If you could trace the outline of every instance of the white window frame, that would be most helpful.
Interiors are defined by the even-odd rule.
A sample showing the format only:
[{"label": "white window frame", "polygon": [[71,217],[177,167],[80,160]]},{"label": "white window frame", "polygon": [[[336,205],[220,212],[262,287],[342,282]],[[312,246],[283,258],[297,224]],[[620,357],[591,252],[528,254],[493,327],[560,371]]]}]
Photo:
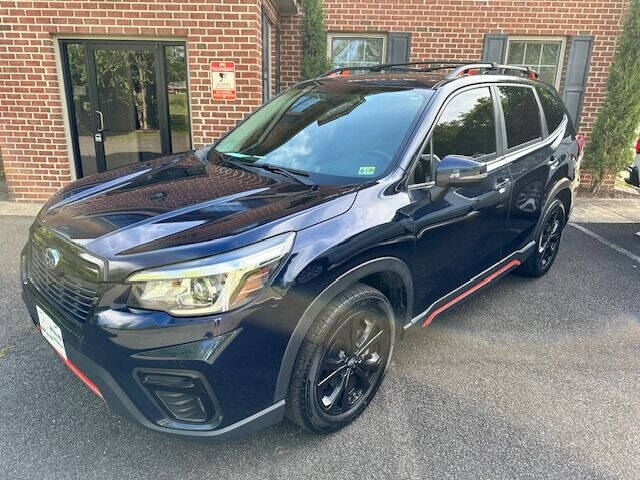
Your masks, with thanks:
[{"label": "white window frame", "polygon": [[553,85],[556,89],[560,88],[566,52],[567,42],[567,37],[551,37],[529,36],[508,36],[507,49],[505,60],[505,62],[508,62],[512,42],[541,43],[560,43],[560,49],[557,68],[556,78]]},{"label": "white window frame", "polygon": [[356,33],[352,32],[348,33],[338,32],[329,32],[327,35],[327,58],[332,64],[332,40],[335,38],[352,38],[375,39],[382,39],[382,55],[380,64],[384,64],[386,62],[387,44],[387,34],[381,33]]}]

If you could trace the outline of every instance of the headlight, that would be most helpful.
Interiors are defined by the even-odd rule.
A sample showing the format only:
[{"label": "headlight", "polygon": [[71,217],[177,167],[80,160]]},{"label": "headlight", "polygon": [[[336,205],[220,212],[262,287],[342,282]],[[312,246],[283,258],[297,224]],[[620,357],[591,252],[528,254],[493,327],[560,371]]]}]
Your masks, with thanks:
[{"label": "headlight", "polygon": [[205,315],[227,311],[245,304],[258,295],[262,289],[269,284],[281,263],[291,250],[296,234],[292,232],[274,237],[258,243],[219,255],[178,264],[151,269],[132,274],[126,281],[133,284],[127,303],[130,307],[164,311],[177,316],[190,316]]}]

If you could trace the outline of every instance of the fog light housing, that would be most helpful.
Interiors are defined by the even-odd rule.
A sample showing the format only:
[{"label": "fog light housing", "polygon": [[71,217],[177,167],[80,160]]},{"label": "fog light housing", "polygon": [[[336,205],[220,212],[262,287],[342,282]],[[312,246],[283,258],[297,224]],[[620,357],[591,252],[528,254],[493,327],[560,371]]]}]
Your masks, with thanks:
[{"label": "fog light housing", "polygon": [[135,369],[134,376],[147,395],[151,398],[156,406],[166,415],[166,419],[157,423],[170,428],[174,422],[213,429],[221,421],[221,412],[218,400],[208,383],[199,372],[191,371],[151,369]]}]

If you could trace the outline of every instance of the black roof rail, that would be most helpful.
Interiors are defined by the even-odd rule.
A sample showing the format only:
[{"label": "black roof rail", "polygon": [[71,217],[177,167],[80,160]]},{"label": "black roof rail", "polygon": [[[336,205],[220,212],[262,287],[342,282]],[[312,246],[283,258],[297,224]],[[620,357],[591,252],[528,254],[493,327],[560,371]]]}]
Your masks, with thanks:
[{"label": "black roof rail", "polygon": [[484,74],[492,72],[497,72],[502,74],[506,74],[506,71],[518,71],[525,74],[531,79],[538,80],[539,76],[538,72],[524,66],[516,65],[489,63],[475,63],[466,65],[460,66],[449,75],[448,74],[447,79],[455,79],[463,76],[470,75]]},{"label": "black roof rail", "polygon": [[[435,60],[436,61],[395,63],[389,63],[370,66],[339,67],[328,71],[317,77],[319,79],[334,76],[349,71],[361,71],[380,72],[384,70],[400,70],[418,72],[428,72],[443,69],[447,69],[459,67],[473,63],[465,61]],[[420,66],[427,66],[424,68],[414,68]]]},{"label": "black roof rail", "polygon": [[371,66],[345,67],[341,67],[330,70],[319,76],[317,79],[326,78],[343,74],[349,71],[359,71],[380,72],[384,70],[397,70],[421,73],[426,73],[446,69],[455,69],[443,80],[451,80],[465,76],[470,75],[488,74],[494,72],[506,74],[506,71],[518,71],[535,80],[539,79],[539,73],[529,68],[517,65],[504,65],[495,63],[451,60],[435,60],[433,61],[397,63],[389,63]]}]

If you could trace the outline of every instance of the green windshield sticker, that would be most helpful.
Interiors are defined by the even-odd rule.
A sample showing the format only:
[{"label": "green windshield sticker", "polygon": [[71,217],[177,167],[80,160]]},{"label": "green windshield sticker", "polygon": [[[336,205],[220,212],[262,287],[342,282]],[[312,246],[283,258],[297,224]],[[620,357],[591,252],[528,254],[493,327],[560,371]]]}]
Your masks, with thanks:
[{"label": "green windshield sticker", "polygon": [[370,166],[372,167],[360,167],[359,170],[359,175],[374,175],[376,167]]}]

